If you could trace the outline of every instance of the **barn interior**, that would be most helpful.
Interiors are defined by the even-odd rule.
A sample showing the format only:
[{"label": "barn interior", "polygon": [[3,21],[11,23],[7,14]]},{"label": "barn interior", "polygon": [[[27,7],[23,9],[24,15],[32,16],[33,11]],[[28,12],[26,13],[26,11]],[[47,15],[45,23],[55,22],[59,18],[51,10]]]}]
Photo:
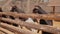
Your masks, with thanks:
[{"label": "barn interior", "polygon": [[0,0],[0,34],[60,34],[60,0]]}]

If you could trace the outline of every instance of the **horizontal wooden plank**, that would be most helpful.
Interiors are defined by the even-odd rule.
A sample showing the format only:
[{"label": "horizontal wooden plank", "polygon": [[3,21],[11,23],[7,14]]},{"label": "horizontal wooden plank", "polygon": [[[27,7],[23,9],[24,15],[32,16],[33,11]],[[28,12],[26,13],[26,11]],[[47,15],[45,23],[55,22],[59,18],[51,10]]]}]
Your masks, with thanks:
[{"label": "horizontal wooden plank", "polygon": [[37,34],[30,31],[24,30],[14,26],[4,23],[1,23],[0,21],[0,26],[7,29],[11,31],[14,31],[20,34]]},{"label": "horizontal wooden plank", "polygon": [[[59,34],[57,33],[60,32],[60,29],[52,27],[53,26],[45,25],[37,24],[24,22],[19,20],[14,20],[7,18],[1,18],[0,20],[7,21],[8,22],[17,24],[23,26],[30,28],[37,29],[47,32]],[[37,28],[37,26],[38,26],[38,27]]]},{"label": "horizontal wooden plank", "polygon": [[0,34],[6,34],[4,32],[0,31]]},{"label": "horizontal wooden plank", "polygon": [[8,31],[8,30],[1,27],[0,26],[0,31],[2,31],[6,33],[7,34],[15,34],[13,33],[10,31]]},{"label": "horizontal wooden plank", "polygon": [[51,20],[60,20],[60,14],[26,14],[22,13],[10,12],[0,12],[0,16],[1,15],[5,14],[4,15],[12,16],[16,18],[20,18],[18,17],[25,18],[29,18],[30,17],[34,19],[40,19]]}]

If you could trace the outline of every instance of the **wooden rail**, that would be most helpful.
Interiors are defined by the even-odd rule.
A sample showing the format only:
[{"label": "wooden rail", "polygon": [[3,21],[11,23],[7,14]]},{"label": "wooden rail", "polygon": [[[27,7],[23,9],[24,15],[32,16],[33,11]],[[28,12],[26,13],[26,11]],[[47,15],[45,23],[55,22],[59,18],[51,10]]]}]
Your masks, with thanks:
[{"label": "wooden rail", "polygon": [[[47,25],[43,25],[39,24],[29,23],[19,20],[20,17],[21,18],[26,18],[26,19],[30,17],[31,18],[35,19],[39,19],[52,20],[60,20],[60,15],[58,14],[53,14],[55,15],[51,14],[26,14],[22,13],[10,12],[0,12],[0,16],[4,15],[7,16],[12,16],[16,19],[15,20],[8,18],[6,18],[0,17],[0,21],[8,22],[8,23],[20,25],[28,28],[31,28],[44,31],[47,32],[53,33],[56,34],[60,34],[60,29],[58,28],[56,28],[52,26]],[[32,34],[36,34],[38,33],[34,33],[30,31],[26,31],[22,29],[18,28],[14,26],[9,25],[4,23],[0,23],[0,26],[6,29],[11,30],[14,32],[15,31],[19,34],[28,34],[28,33]],[[18,20],[16,20],[17,18]],[[7,25],[8,25],[8,26],[7,27]],[[38,27],[37,28],[37,26],[38,26]],[[22,31],[22,32],[21,33],[21,31]]]},{"label": "wooden rail", "polygon": [[4,32],[0,31],[0,34],[6,34]]},{"label": "wooden rail", "polygon": [[[43,25],[31,23],[24,22],[19,20],[18,21],[7,18],[1,18],[0,20],[6,21],[13,24],[13,23],[23,26],[30,28],[31,28],[44,31],[47,32],[58,34],[60,31],[60,29],[52,27],[52,26],[47,25]],[[37,28],[37,26],[38,26],[38,27]]]},{"label": "wooden rail", "polygon": [[0,26],[0,31],[2,31],[6,33],[7,34],[15,34],[13,33],[10,31],[8,31],[8,30],[1,27]]},{"label": "wooden rail", "polygon": [[12,31],[18,32],[20,34],[37,34],[30,31],[24,30],[14,26],[3,23],[0,22],[0,26],[9,30]]},{"label": "wooden rail", "polygon": [[4,15],[3,14],[8,16],[12,16],[16,18],[20,18],[18,17],[25,18],[29,18],[30,17],[34,19],[40,19],[51,20],[60,20],[60,14],[54,14],[56,15],[52,14],[26,14],[22,13],[10,12],[0,12],[0,15]]}]

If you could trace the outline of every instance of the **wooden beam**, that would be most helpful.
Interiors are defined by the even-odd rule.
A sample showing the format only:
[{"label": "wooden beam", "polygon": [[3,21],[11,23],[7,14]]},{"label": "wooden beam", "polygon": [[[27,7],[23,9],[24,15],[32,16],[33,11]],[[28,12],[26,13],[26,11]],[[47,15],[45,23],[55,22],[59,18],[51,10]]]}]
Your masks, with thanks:
[{"label": "wooden beam", "polygon": [[18,17],[25,18],[29,18],[30,17],[34,19],[40,19],[51,20],[60,20],[60,14],[26,14],[22,13],[10,12],[0,12],[0,15],[4,15],[3,14],[8,16],[12,16],[16,18],[20,18]]},{"label": "wooden beam", "polygon": [[6,34],[4,32],[0,31],[0,34]]},{"label": "wooden beam", "polygon": [[37,34],[30,31],[21,29],[17,27],[4,23],[0,22],[0,26],[9,30],[15,31],[20,33],[23,34]]},{"label": "wooden beam", "polygon": [[0,31],[2,31],[6,33],[7,34],[15,34],[13,33],[10,31],[8,31],[8,30],[1,27],[0,26]]},{"label": "wooden beam", "polygon": [[[41,30],[47,32],[59,34],[57,33],[60,32],[60,29],[52,27],[53,26],[45,25],[37,24],[24,22],[19,20],[18,21],[7,18],[1,18],[0,20],[6,21],[10,23],[13,23],[23,26],[30,28]],[[38,26],[38,27],[37,28],[37,26]]]}]

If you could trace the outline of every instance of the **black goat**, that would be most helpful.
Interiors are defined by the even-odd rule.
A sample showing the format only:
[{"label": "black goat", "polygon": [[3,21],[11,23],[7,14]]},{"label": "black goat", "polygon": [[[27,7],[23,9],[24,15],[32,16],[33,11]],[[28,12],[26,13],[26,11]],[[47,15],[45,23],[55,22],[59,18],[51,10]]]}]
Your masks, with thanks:
[{"label": "black goat", "polygon": [[23,13],[26,13],[20,9],[19,9],[15,6],[13,6],[11,12]]},{"label": "black goat", "polygon": [[[34,10],[33,8],[33,13],[44,14],[49,14],[47,12],[43,10],[40,6],[35,6]],[[52,25],[52,20],[46,20],[42,19],[44,20],[39,20],[41,21],[39,22],[44,22],[45,24]],[[40,23],[42,24],[44,23]]]}]

